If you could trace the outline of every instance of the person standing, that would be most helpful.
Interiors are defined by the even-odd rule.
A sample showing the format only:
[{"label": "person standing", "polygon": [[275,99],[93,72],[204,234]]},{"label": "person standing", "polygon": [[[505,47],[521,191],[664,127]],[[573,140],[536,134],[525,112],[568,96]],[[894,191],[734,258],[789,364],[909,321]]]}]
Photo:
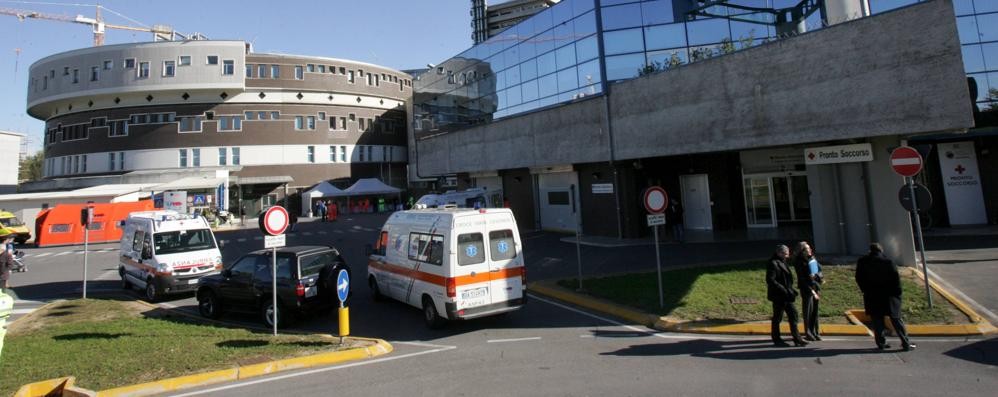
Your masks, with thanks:
[{"label": "person standing", "polygon": [[294,232],[296,231],[296,226],[298,222],[298,216],[296,211],[289,211],[289,231]]},{"label": "person standing", "polygon": [[6,229],[0,229],[0,242],[3,248],[0,254],[0,290],[4,290],[8,289],[8,283],[12,269],[15,267],[15,263],[12,250],[8,250],[7,246],[13,238],[13,233]]},{"label": "person standing", "polygon": [[778,347],[785,347],[789,346],[780,336],[780,325],[784,313],[786,313],[793,341],[795,346],[806,346],[807,342],[801,339],[797,326],[797,313],[794,303],[797,293],[793,286],[794,280],[793,275],[786,262],[790,254],[788,246],[779,245],[768,263],[766,275],[767,289],[767,298],[772,302],[773,312],[771,323],[771,335],[774,345]]},{"label": "person standing", "polygon": [[797,284],[800,292],[802,304],[802,318],[804,326],[806,340],[815,341],[821,340],[818,324],[818,307],[820,296],[821,285],[823,281],[819,262],[815,258],[812,247],[805,241],[801,241],[797,244],[792,263],[797,276]]},{"label": "person standing", "polygon": [[867,314],[872,320],[875,342],[878,349],[883,350],[891,347],[886,341],[884,317],[888,316],[901,343],[904,351],[915,349],[916,345],[911,343],[908,337],[904,323],[901,317],[902,303],[901,299],[902,291],[900,277],[896,264],[884,255],[882,246],[878,243],[872,243],[869,248],[869,253],[858,260],[855,275],[856,281],[863,294],[864,308]]},{"label": "person standing", "polygon": [[326,222],[326,216],[328,209],[328,208],[325,201],[323,201],[319,200],[319,212],[322,222]]},{"label": "person standing", "polygon": [[329,220],[331,221],[335,221],[337,220],[338,212],[338,206],[336,202],[337,201],[332,201],[327,209],[328,211]]},{"label": "person standing", "polygon": [[671,199],[665,212],[666,218],[666,222],[671,225],[674,240],[680,243],[684,243],[683,207],[675,198]]}]

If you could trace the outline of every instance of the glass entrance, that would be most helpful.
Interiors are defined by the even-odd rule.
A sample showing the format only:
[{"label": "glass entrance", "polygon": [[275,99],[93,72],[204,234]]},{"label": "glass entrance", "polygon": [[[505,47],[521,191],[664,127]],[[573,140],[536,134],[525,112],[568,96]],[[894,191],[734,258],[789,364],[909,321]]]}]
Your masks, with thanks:
[{"label": "glass entrance", "polygon": [[773,190],[770,177],[745,177],[744,182],[747,222],[749,227],[774,227],[776,221],[774,217],[773,204]]}]

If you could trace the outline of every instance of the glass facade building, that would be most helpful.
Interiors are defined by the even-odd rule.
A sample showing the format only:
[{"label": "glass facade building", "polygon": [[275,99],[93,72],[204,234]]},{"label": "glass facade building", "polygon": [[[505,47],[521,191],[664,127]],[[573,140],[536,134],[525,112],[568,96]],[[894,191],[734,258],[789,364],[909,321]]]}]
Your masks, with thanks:
[{"label": "glass facade building", "polygon": [[[711,12],[734,18],[688,17],[697,2],[689,0],[565,0],[512,27],[498,35],[430,68],[414,82],[414,128],[417,138],[451,131],[603,93],[604,83],[634,78],[644,73],[659,71],[736,51],[779,38],[774,26],[746,21],[773,19],[771,14],[746,12],[733,8],[714,8]],[[998,91],[998,0],[954,0],[967,73],[976,80],[979,87],[978,100],[982,109],[986,109]],[[869,0],[871,13],[876,14],[919,2],[915,0]],[[796,6],[800,0],[742,0],[733,3],[778,9]],[[803,25],[807,32],[824,27],[818,11],[805,18]]]}]

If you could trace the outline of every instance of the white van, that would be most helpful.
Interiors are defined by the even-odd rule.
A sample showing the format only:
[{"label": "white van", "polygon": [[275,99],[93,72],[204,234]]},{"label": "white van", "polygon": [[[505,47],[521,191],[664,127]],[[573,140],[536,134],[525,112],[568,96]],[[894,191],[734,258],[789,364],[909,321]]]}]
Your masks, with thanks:
[{"label": "white van", "polygon": [[375,299],[386,296],[423,309],[426,324],[432,328],[440,327],[445,320],[470,319],[517,310],[525,304],[526,275],[521,241],[513,214],[508,208],[478,210],[447,208],[443,209],[424,209],[396,212],[388,219],[370,256],[368,268],[370,290]]},{"label": "white van", "polygon": [[213,234],[206,220],[202,217],[195,217],[170,210],[133,212],[122,222],[123,233],[120,245],[120,257],[119,272],[123,288],[130,289],[134,285],[144,289],[148,301],[155,301],[167,294],[195,291],[202,276],[218,273],[222,268],[222,257]]}]

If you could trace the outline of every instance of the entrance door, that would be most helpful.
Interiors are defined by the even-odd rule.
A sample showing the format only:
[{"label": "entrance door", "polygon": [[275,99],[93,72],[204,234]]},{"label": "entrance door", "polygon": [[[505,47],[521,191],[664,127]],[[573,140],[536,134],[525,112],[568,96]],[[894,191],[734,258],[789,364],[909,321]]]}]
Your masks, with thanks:
[{"label": "entrance door", "polygon": [[708,174],[696,174],[694,175],[682,175],[680,178],[682,193],[682,204],[684,208],[684,225],[686,229],[701,230],[712,230],[712,220],[709,191]]},{"label": "entrance door", "polygon": [[744,180],[745,198],[747,222],[749,227],[774,227],[776,224],[773,201],[771,178],[767,176],[761,177],[746,177]]},{"label": "entrance door", "polygon": [[772,176],[773,201],[776,214],[776,220],[778,224],[789,222],[806,220],[810,220],[810,203],[808,195],[806,176],[797,175],[799,176]]},{"label": "entrance door", "polygon": [[577,186],[577,176],[573,173],[554,173],[538,175],[538,201],[540,209],[541,227],[544,230],[575,232],[577,225],[576,217],[580,208],[576,198],[574,186]]}]

